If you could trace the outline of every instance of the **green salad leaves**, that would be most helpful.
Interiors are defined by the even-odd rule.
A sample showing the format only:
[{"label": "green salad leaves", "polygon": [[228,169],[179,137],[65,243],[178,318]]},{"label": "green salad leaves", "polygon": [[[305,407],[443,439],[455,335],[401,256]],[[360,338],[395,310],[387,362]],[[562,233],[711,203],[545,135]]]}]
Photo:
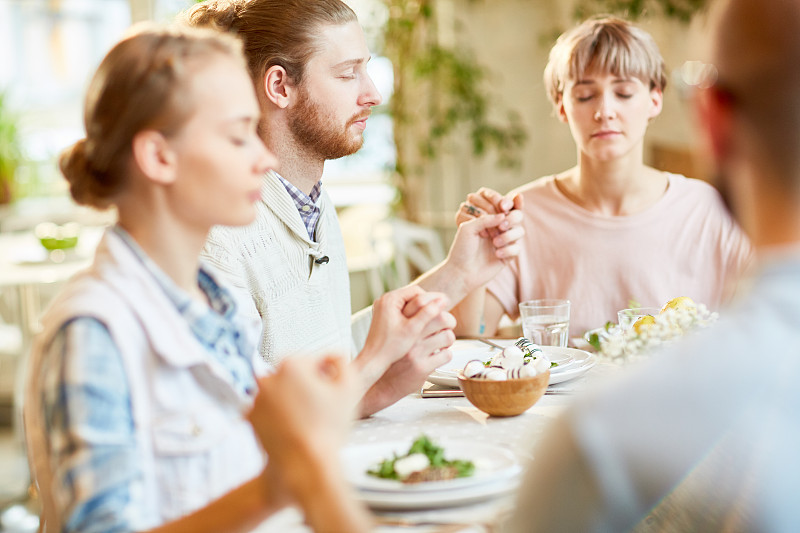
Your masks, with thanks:
[{"label": "green salad leaves", "polygon": [[[426,456],[430,464],[425,470],[431,471],[440,470],[450,470],[454,475],[449,477],[468,477],[474,473],[475,467],[472,461],[456,459],[452,460],[446,460],[444,448],[436,445],[425,435],[421,435],[414,441],[406,454],[399,456],[395,453],[393,458],[384,460],[374,469],[368,470],[368,474],[379,478],[405,481],[408,476],[403,477],[394,469],[397,461],[415,454],[422,454]],[[431,479],[438,479],[434,475]]]}]

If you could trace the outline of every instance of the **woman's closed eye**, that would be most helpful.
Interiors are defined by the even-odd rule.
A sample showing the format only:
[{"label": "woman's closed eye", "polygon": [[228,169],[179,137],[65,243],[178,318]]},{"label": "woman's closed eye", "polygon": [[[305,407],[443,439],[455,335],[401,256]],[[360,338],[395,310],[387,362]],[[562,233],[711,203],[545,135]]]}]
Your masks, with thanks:
[{"label": "woman's closed eye", "polygon": [[245,147],[251,144],[252,142],[260,140],[254,126],[248,124],[246,128],[237,128],[237,132],[228,135],[229,140],[235,147]]}]

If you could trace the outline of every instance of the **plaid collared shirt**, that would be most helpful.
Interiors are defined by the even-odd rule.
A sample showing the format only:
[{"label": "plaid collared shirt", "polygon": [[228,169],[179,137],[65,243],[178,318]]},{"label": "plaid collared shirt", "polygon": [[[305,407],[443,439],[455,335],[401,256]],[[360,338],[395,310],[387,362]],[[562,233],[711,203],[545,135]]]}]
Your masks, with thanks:
[{"label": "plaid collared shirt", "polygon": [[[76,317],[59,330],[44,357],[40,381],[52,463],[58,466],[54,469],[53,492],[65,525],[64,532],[79,531],[83,533],[134,531],[153,522],[153,517],[144,517],[133,495],[134,488],[141,477],[129,388],[119,351],[105,325],[92,317]],[[232,296],[201,268],[198,277],[198,285],[206,295],[212,308],[192,299],[151,261],[125,231],[118,227],[114,230],[123,238],[157,281],[207,352],[230,372],[234,386],[240,394],[248,394],[256,385],[250,358],[255,349],[232,321],[236,308]]]},{"label": "plaid collared shirt", "polygon": [[314,240],[315,227],[320,216],[320,209],[318,204],[318,200],[321,194],[321,180],[317,182],[308,196],[281,176],[276,174],[287,191],[292,198],[307,230],[310,240]]}]

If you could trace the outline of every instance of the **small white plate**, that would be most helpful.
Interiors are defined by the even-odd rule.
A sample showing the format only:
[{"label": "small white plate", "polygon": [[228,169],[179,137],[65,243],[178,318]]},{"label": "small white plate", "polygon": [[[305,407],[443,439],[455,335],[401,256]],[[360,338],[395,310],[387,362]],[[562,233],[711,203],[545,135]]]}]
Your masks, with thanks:
[{"label": "small white plate", "polygon": [[[551,374],[555,372],[559,372],[576,364],[576,361],[571,354],[551,354],[555,357],[551,358],[549,353],[547,358],[550,358],[551,363],[556,362],[557,366],[551,368]],[[449,363],[435,370],[442,375],[448,375],[453,377],[457,377],[458,373],[462,370],[464,365],[457,366],[453,364],[455,357]],[[493,352],[486,359],[482,359],[483,362],[486,362],[498,352]]]},{"label": "small white plate", "polygon": [[521,466],[510,449],[503,446],[474,442],[467,442],[444,439],[433,441],[445,450],[445,457],[449,460],[461,459],[473,461],[475,468],[473,475],[456,479],[406,484],[395,480],[379,478],[368,474],[368,470],[376,468],[383,460],[406,454],[413,441],[411,438],[397,441],[350,446],[342,450],[342,458],[345,475],[349,482],[360,491],[377,492],[387,492],[407,494],[426,493],[457,490],[513,478],[520,474]]},{"label": "small white plate", "polygon": [[[557,361],[571,358],[570,362],[564,365],[564,369],[553,371],[559,367],[551,368],[550,385],[556,384],[576,378],[582,375],[595,365],[596,357],[592,354],[583,350],[573,348],[544,346],[541,348],[551,361]],[[488,346],[489,350],[478,351],[474,350],[453,350],[453,357],[450,362],[431,373],[428,377],[428,381],[438,385],[457,388],[459,387],[457,375],[457,371],[462,369],[467,362],[473,359],[479,359],[484,361],[491,357],[497,351]]]}]

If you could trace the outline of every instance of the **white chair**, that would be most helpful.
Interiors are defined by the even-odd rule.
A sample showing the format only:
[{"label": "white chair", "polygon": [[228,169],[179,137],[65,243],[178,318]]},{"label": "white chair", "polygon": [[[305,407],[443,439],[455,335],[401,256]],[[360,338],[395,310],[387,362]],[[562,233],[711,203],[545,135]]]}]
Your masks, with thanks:
[{"label": "white chair", "polygon": [[433,267],[444,259],[445,253],[440,236],[435,230],[391,216],[389,206],[384,204],[365,204],[347,207],[339,215],[347,256],[348,269],[350,273],[353,309],[357,310],[369,305],[385,292],[407,285],[417,276]]},{"label": "white chair", "polygon": [[386,264],[392,260],[393,250],[390,242],[386,241],[376,242],[373,237],[374,229],[389,216],[389,206],[381,204],[365,204],[347,207],[338,214],[347,256],[347,265],[350,276],[352,309],[354,312],[370,305],[387,290],[382,273]]},{"label": "white chair", "polygon": [[398,218],[392,218],[385,221],[374,229],[372,237],[376,249],[381,242],[390,242],[393,250],[393,260],[383,266],[382,275],[386,287],[391,290],[408,284],[419,275],[427,271],[442,261],[445,257],[445,252],[439,234],[433,229]]}]

